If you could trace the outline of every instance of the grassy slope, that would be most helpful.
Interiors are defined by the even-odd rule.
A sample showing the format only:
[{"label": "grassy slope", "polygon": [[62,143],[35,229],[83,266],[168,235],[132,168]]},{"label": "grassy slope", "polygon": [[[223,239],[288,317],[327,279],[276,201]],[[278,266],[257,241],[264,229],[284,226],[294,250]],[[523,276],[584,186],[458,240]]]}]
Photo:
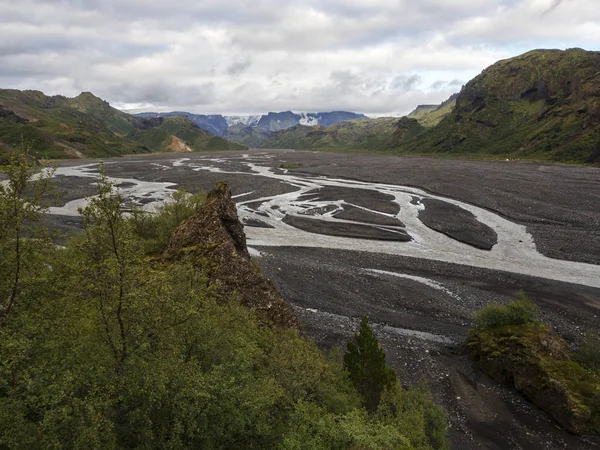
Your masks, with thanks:
[{"label": "grassy slope", "polygon": [[392,141],[401,140],[413,137],[423,131],[422,127],[414,120],[389,118],[353,120],[341,122],[327,127],[318,126],[310,127],[299,125],[290,129],[272,133],[262,146],[266,148],[324,149],[344,149],[379,150],[387,148]]},{"label": "grassy slope", "polygon": [[456,103],[456,95],[454,95],[439,105],[421,105],[408,115],[407,117],[416,119],[419,123],[425,127],[434,127],[440,123],[444,117],[451,113]]},{"label": "grassy slope", "polygon": [[567,343],[550,328],[539,323],[525,325],[510,325],[491,328],[471,330],[467,343],[471,356],[478,360],[486,372],[498,381],[513,383],[535,404],[548,412],[573,433],[600,433],[600,372],[582,366],[571,352]]},{"label": "grassy slope", "polygon": [[430,132],[408,145],[397,143],[395,147],[404,152],[423,153],[504,155],[513,157],[570,162],[594,162],[600,160],[600,125],[600,53],[575,49],[565,51],[553,50],[538,50],[494,64],[468,83],[458,95],[456,107]]},{"label": "grassy slope", "polygon": [[223,137],[229,141],[248,146],[249,147],[261,147],[268,138],[268,134],[255,127],[248,127],[242,124],[236,124],[228,129]]},{"label": "grassy slope", "polygon": [[0,147],[7,148],[13,147],[23,140],[32,146],[36,156],[46,158],[117,156],[130,153],[145,153],[153,151],[167,151],[173,134],[182,139],[194,150],[224,149],[239,149],[244,148],[213,136],[209,133],[195,126],[186,119],[176,118],[160,121],[145,121],[135,118],[112,107],[106,102],[89,93],[84,93],[74,98],[58,96],[49,97],[38,91],[0,90]]}]

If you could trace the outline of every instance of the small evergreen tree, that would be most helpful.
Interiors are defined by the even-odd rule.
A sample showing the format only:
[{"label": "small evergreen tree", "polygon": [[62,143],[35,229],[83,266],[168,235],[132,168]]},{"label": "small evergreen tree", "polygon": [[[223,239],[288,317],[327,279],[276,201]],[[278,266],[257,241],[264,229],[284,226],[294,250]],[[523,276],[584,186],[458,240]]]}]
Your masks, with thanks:
[{"label": "small evergreen tree", "polygon": [[397,376],[394,370],[386,365],[386,354],[375,335],[366,315],[363,315],[359,329],[353,340],[349,340],[347,344],[347,351],[344,357],[344,365],[349,374],[350,378],[362,396],[364,404],[367,410],[372,413],[376,411],[383,391],[387,388],[391,388],[397,381]]}]

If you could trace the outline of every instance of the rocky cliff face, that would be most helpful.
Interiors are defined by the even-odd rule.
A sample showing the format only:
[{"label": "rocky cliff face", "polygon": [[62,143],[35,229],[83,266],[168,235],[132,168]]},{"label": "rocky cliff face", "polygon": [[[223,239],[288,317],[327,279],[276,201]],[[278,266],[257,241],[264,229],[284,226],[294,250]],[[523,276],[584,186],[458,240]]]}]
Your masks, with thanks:
[{"label": "rocky cliff face", "polygon": [[290,305],[283,300],[270,281],[265,278],[250,257],[246,244],[246,239],[243,227],[238,217],[235,203],[231,197],[231,189],[221,181],[208,195],[206,202],[197,214],[180,225],[173,233],[165,253],[166,258],[190,258],[198,267],[207,272],[210,284],[215,285],[225,294],[238,294],[242,304],[254,310],[263,324],[273,324],[284,327],[298,328],[298,321]]}]

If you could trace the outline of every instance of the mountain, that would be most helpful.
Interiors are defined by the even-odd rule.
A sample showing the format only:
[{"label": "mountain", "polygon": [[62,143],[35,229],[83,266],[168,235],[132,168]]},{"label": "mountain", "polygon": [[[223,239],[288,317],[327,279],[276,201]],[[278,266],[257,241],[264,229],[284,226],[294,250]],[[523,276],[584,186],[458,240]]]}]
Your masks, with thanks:
[{"label": "mountain", "polygon": [[298,125],[311,126],[328,126],[343,121],[361,119],[368,119],[364,115],[351,112],[340,111],[309,113],[295,113],[291,111],[277,112],[270,112],[265,115],[243,116],[200,115],[179,111],[164,113],[149,112],[136,114],[136,117],[149,118],[184,116],[200,127],[214,134],[244,145],[255,146],[264,141],[271,132],[292,128]]},{"label": "mountain", "polygon": [[162,113],[151,112],[145,113],[140,113],[135,115],[136,117],[151,118],[171,117],[178,116],[185,117],[198,126],[216,136],[220,137],[224,135],[230,125],[224,116],[220,115],[199,115],[181,111],[172,111],[174,112]]},{"label": "mountain", "polygon": [[388,148],[396,143],[411,139],[424,132],[425,128],[414,119],[381,117],[376,119],[355,120],[339,122],[328,127],[318,126],[311,127],[299,125],[289,129],[273,132],[260,146],[266,148],[313,149],[367,150],[382,150]]},{"label": "mountain", "polygon": [[73,99],[62,96],[47,96],[39,91],[0,90],[0,150],[8,151],[23,140],[27,144],[31,144],[34,155],[40,158],[90,157],[118,156],[123,154],[168,151],[182,151],[242,149],[243,147],[215,136],[197,126],[184,117],[148,118],[132,116],[111,107],[109,103],[86,91]]},{"label": "mountain", "polygon": [[238,123],[229,127],[227,131],[223,136],[227,140],[232,142],[241,143],[249,147],[262,147],[264,143],[269,137],[269,133],[262,131],[255,126],[247,126],[242,123]]},{"label": "mountain", "polygon": [[407,115],[408,118],[413,118],[415,119],[424,126],[428,127],[432,127],[438,124],[444,117],[450,113],[455,105],[458,94],[454,94],[449,99],[438,105],[418,105],[417,108]]},{"label": "mountain", "polygon": [[495,63],[465,85],[456,98],[456,104],[438,125],[409,144],[396,142],[396,148],[401,152],[455,154],[478,154],[569,162],[600,162],[600,52],[588,51],[580,49],[562,50],[534,50],[517,57]]}]

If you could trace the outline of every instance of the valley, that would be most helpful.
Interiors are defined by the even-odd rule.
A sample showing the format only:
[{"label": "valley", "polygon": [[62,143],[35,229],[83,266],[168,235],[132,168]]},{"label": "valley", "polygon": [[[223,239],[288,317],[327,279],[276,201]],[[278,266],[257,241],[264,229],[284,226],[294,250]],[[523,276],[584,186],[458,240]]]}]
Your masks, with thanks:
[{"label": "valley", "polygon": [[[512,391],[497,385],[473,368],[462,346],[474,311],[492,302],[508,302],[521,288],[537,300],[544,320],[573,342],[587,330],[599,328],[600,301],[600,168],[500,161],[489,162],[380,155],[321,153],[306,151],[254,150],[236,152],[143,155],[104,160],[106,172],[130,202],[152,209],[178,188],[194,191],[211,189],[221,179],[231,186],[246,233],[249,247],[260,268],[297,312],[305,334],[324,347],[342,345],[354,331],[361,315],[368,314],[393,366],[403,383],[412,384],[426,377],[435,396],[450,412],[450,436],[455,448],[597,448],[599,443],[588,438],[577,438],[560,430],[544,415]],[[46,219],[51,226],[67,232],[81,227],[77,210],[93,194],[100,160],[73,160],[60,162],[54,179],[65,195]]]}]

